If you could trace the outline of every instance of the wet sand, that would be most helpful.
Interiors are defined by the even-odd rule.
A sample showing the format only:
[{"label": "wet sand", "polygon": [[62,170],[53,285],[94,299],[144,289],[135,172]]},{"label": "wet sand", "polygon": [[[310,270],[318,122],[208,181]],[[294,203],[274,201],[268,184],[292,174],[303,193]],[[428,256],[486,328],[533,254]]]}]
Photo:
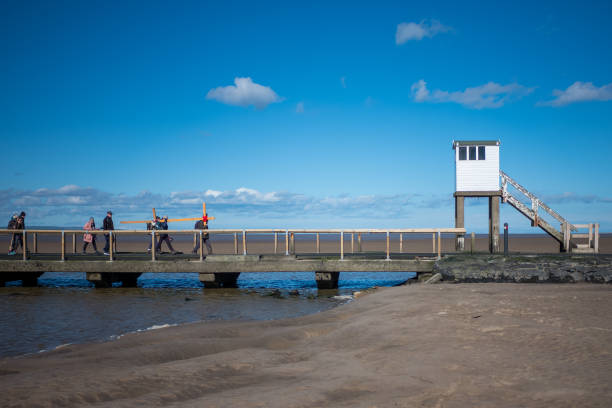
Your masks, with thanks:
[{"label": "wet sand", "polygon": [[63,347],[52,352],[0,360],[0,386],[3,406],[94,406],[269,407],[454,407],[477,406],[496,407],[609,406],[612,396],[609,379],[612,368],[612,288],[608,285],[580,284],[486,284],[464,284],[412,285],[374,290],[346,305],[322,313],[293,319],[261,322],[205,322],[127,335],[113,342]]}]

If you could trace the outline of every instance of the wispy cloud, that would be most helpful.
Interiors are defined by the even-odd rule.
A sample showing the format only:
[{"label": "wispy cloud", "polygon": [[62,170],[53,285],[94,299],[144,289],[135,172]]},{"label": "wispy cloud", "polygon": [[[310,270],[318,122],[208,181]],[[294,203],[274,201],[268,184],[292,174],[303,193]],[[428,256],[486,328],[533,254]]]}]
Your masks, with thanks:
[{"label": "wispy cloud", "polygon": [[56,189],[43,188],[36,190],[0,190],[0,211],[8,215],[16,211],[27,210],[30,225],[79,225],[90,216],[103,216],[107,210],[112,209],[117,220],[127,220],[148,217],[152,207],[181,216],[197,215],[201,209],[201,203],[205,202],[217,213],[223,213],[230,216],[251,217],[266,219],[301,219],[305,216],[325,216],[333,218],[348,218],[363,217],[368,220],[374,218],[404,218],[417,210],[427,208],[451,207],[452,200],[446,196],[428,196],[417,194],[377,195],[351,195],[345,194],[319,197],[303,194],[287,192],[265,192],[245,187],[224,191],[209,189],[198,191],[184,191],[159,194],[146,191],[135,194],[113,194],[89,187],[69,185]]},{"label": "wispy cloud", "polygon": [[297,103],[296,108],[296,113],[304,113],[304,102],[301,101]]},{"label": "wispy cloud", "polygon": [[411,22],[403,22],[397,25],[396,34],[396,44],[400,45],[412,40],[421,40],[426,37],[432,37],[440,33],[444,33],[452,30],[452,28],[444,25],[435,19],[429,20],[423,20],[419,23]]},{"label": "wispy cloud", "polygon": [[345,88],[347,87],[346,82],[346,78],[347,77],[343,76],[340,79],[341,85],[344,89]]},{"label": "wispy cloud", "polygon": [[280,102],[284,99],[278,95],[269,87],[254,83],[250,77],[241,78],[237,76],[234,81],[235,85],[231,85],[223,87],[219,87],[212,89],[207,93],[206,98],[218,101],[226,104],[245,107],[251,105],[258,109],[263,109],[272,103]]},{"label": "wispy cloud", "polygon": [[591,101],[607,101],[612,100],[612,83],[598,87],[597,87],[591,82],[583,82],[577,81],[564,90],[554,90],[553,94],[556,98],[550,101],[539,102],[538,106],[555,106],[555,107],[567,105],[573,103]]},{"label": "wispy cloud", "polygon": [[421,103],[425,102],[436,103],[457,103],[469,108],[477,109],[494,108],[502,107],[505,103],[519,99],[532,92],[534,88],[529,88],[519,84],[514,83],[503,85],[493,82],[489,82],[479,86],[468,88],[462,91],[458,91],[450,92],[437,89],[431,92],[427,87],[427,83],[422,79],[412,84],[411,89],[412,96],[415,101]]},{"label": "wispy cloud", "polygon": [[582,195],[571,192],[566,192],[556,195],[545,195],[542,200],[547,203],[557,204],[568,203],[576,203],[593,204],[597,203],[602,204],[612,204],[612,197],[603,197],[596,195]]}]

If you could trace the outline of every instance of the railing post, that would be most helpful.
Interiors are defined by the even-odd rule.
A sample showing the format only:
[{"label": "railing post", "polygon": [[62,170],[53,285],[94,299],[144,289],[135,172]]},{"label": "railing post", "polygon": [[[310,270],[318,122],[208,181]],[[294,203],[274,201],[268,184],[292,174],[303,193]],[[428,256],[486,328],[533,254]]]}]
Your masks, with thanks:
[{"label": "railing post", "polygon": [[72,236],[72,246],[73,254],[76,254],[76,233],[73,233]]},{"label": "railing post", "polygon": [[155,234],[155,230],[152,230],[151,234],[151,238],[152,242],[151,247],[152,261],[155,261],[156,259],[156,249]]},{"label": "railing post", "polygon": [[197,238],[197,233],[194,233],[193,236],[193,246],[195,249]]},{"label": "railing post", "polygon": [[596,253],[596,255],[599,251],[599,223],[595,223],[594,226],[595,231],[594,232],[594,253]]},{"label": "railing post", "polygon": [[340,242],[341,256],[341,260],[345,259],[344,258],[344,231],[341,231],[340,236]]},{"label": "railing post", "polygon": [[438,229],[437,233],[438,237],[438,255],[437,253],[438,259],[441,259],[441,233]]},{"label": "railing post", "polygon": [[403,233],[400,233],[399,238],[399,249],[400,255],[403,251]]},{"label": "railing post", "polygon": [[388,230],[386,233],[386,260],[390,260],[390,234]]},{"label": "railing post", "polygon": [[320,241],[319,232],[317,232],[316,235],[316,253],[319,254],[320,252]]},{"label": "railing post", "polygon": [[589,248],[593,248],[593,228],[594,224],[590,223],[589,222],[588,241],[588,246]]},{"label": "railing post", "polygon": [[432,233],[432,253],[435,254],[436,250],[435,233]]},{"label": "railing post", "polygon": [[23,259],[24,261],[27,260],[27,233],[25,229],[22,232],[23,240],[23,244],[22,248],[23,254]]},{"label": "railing post", "polygon": [[278,233],[276,232],[274,232],[274,254],[277,254],[278,244]]},{"label": "railing post", "polygon": [[113,246],[114,240],[113,231],[109,231],[109,261],[113,261]]},{"label": "railing post", "polygon": [[203,237],[202,230],[200,230],[199,233],[199,260],[202,261],[203,261],[203,248],[204,244],[203,241]]},{"label": "railing post", "polygon": [[33,234],[33,252],[36,253],[37,253],[38,246],[37,245],[37,234],[35,231]]},{"label": "railing post", "polygon": [[285,255],[288,256],[289,254],[289,234],[288,230],[286,230],[285,235],[285,249],[286,247]]},{"label": "railing post", "polygon": [[65,261],[65,231],[62,230],[61,233],[61,261]]},{"label": "railing post", "polygon": [[354,254],[354,233],[351,233],[351,253]]},{"label": "railing post", "polygon": [[296,254],[295,249],[295,238],[294,233],[293,231],[290,235],[290,252],[294,255]]},{"label": "railing post", "polygon": [[472,254],[475,250],[475,232],[471,232],[471,252]]},{"label": "railing post", "polygon": [[532,210],[534,214],[534,219],[532,225],[532,226],[536,227],[539,225],[538,216],[538,200],[534,198],[531,199],[532,203]]},{"label": "railing post", "polygon": [[361,233],[358,233],[358,252],[362,252],[362,238]]},{"label": "railing post", "polygon": [[246,232],[243,228],[242,232],[242,236],[243,250],[243,255],[247,255],[247,249],[246,236]]},{"label": "railing post", "polygon": [[237,233],[234,233],[234,254],[237,255],[238,255],[238,244]]}]

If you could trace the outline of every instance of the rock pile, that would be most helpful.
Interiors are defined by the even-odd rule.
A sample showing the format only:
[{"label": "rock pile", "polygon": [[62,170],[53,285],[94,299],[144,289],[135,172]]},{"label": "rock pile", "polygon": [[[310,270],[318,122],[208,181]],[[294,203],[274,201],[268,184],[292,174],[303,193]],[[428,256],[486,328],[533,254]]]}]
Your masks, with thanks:
[{"label": "rock pile", "polygon": [[557,256],[553,255],[525,255],[505,257],[501,255],[478,255],[460,254],[458,255],[449,255],[436,262],[433,272],[441,274],[444,281],[465,282],[544,282],[567,283],[585,282],[600,283],[612,283],[612,256],[573,256],[562,254]]}]

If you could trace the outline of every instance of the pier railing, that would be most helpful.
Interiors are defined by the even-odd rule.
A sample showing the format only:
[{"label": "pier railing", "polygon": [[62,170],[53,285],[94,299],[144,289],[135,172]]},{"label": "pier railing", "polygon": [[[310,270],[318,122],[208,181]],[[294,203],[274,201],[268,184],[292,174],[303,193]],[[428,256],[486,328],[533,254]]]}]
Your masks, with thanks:
[{"label": "pier railing", "polygon": [[295,235],[314,235],[315,239],[316,253],[320,254],[320,234],[340,234],[340,259],[344,260],[345,250],[345,236],[350,234],[351,244],[351,253],[355,248],[355,236],[357,236],[357,243],[358,251],[361,252],[362,246],[362,236],[369,234],[382,234],[386,236],[386,259],[391,261],[390,240],[390,234],[399,234],[399,252],[403,254],[404,234],[432,234],[432,252],[440,258],[442,253],[441,246],[441,234],[445,233],[456,234],[465,234],[466,230],[462,228],[409,228],[407,229],[219,229],[197,230],[115,230],[111,231],[103,230],[54,230],[32,229],[19,230],[9,229],[0,229],[0,234],[22,234],[24,246],[23,261],[27,261],[27,237],[32,235],[33,253],[38,253],[38,234],[60,235],[61,241],[60,261],[66,260],[66,235],[72,235],[73,253],[76,253],[76,235],[93,234],[109,234],[109,261],[113,261],[115,257],[115,237],[122,235],[151,235],[151,260],[156,261],[156,240],[160,235],[173,234],[185,235],[193,234],[194,244],[199,240],[199,260],[204,260],[203,242],[205,234],[233,234],[234,242],[234,254],[239,255],[238,237],[240,234],[242,243],[242,254],[247,256],[247,236],[252,235],[273,234],[275,255],[279,252],[279,238],[284,241],[284,252],[287,256],[295,252]]}]

